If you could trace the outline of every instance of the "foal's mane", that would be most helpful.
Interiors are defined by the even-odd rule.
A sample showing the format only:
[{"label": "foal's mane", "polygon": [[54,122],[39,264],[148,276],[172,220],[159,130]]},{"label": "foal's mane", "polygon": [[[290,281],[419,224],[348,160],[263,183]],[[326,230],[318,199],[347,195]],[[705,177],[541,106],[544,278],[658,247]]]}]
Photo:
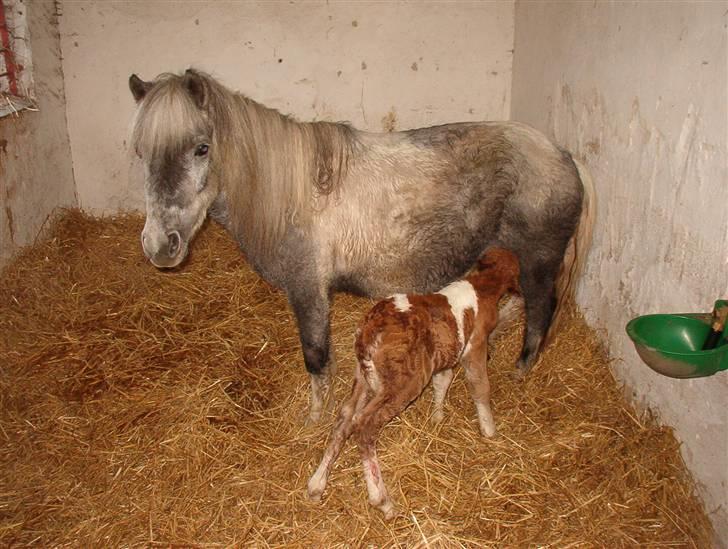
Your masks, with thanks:
[{"label": "foal's mane", "polygon": [[[132,146],[143,157],[149,159],[188,150],[195,138],[211,136],[211,177],[215,178],[226,199],[225,221],[229,229],[255,253],[265,255],[274,253],[290,222],[304,229],[310,222],[320,198],[338,190],[347,172],[349,161],[356,145],[354,130],[346,124],[325,122],[302,123],[228,89],[206,73],[190,70],[183,75],[163,74],[158,77],[140,105],[133,123]],[[202,105],[198,104],[190,91],[189,78],[194,78],[203,91]]]}]

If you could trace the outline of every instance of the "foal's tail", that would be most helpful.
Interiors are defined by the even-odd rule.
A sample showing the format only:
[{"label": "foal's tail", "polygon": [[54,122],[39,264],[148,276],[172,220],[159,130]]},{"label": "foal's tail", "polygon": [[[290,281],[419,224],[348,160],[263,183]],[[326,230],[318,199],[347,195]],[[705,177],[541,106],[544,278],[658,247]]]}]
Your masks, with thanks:
[{"label": "foal's tail", "polygon": [[575,233],[569,241],[564,256],[555,284],[556,307],[553,315],[551,324],[543,344],[545,347],[551,340],[563,321],[566,305],[574,300],[577,282],[582,272],[591,243],[596,211],[596,198],[593,182],[587,168],[575,159],[573,159],[583,186],[583,193],[582,210]]}]

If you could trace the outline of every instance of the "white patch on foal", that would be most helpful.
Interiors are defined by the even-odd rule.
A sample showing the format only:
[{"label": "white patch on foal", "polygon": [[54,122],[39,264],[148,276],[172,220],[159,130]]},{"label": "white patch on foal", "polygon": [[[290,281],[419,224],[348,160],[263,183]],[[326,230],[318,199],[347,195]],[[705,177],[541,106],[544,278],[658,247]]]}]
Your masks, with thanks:
[{"label": "white patch on foal", "polygon": [[472,309],[475,316],[477,316],[478,308],[477,295],[472,285],[467,280],[460,280],[450,284],[437,293],[445,296],[450,306],[456,322],[461,351],[465,345],[464,324],[464,314],[467,309]]},{"label": "white patch on foal", "polygon": [[400,312],[406,312],[411,309],[411,305],[406,294],[395,294],[389,297],[394,300],[393,301],[396,310]]}]

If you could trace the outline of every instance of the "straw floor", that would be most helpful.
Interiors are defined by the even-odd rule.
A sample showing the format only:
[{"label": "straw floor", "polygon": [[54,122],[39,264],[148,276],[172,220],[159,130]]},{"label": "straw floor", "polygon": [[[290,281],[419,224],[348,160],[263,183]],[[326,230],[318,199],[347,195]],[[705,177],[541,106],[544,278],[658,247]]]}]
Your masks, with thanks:
[{"label": "straw floor", "polygon": [[[182,269],[160,273],[143,258],[138,241],[143,219],[135,216],[98,220],[70,210],[55,224],[50,239],[23,252],[0,277],[0,544],[85,547],[140,546],[393,546],[614,547],[635,545],[709,547],[712,534],[670,430],[634,413],[611,377],[603,349],[577,313],[571,312],[563,330],[525,382],[510,377],[519,346],[520,327],[494,344],[490,369],[498,436],[487,441],[480,436],[461,370],[449,392],[444,423],[433,427],[427,420],[431,407],[431,390],[384,430],[378,446],[385,479],[401,514],[388,524],[368,505],[356,450],[351,441],[334,469],[323,503],[308,502],[304,486],[322,454],[333,416],[312,427],[303,426],[308,402],[308,384],[294,322],[282,293],[258,279],[220,227],[205,226]],[[338,295],[333,316],[333,331],[339,366],[337,392],[339,403],[351,388],[353,331],[369,301]]]}]

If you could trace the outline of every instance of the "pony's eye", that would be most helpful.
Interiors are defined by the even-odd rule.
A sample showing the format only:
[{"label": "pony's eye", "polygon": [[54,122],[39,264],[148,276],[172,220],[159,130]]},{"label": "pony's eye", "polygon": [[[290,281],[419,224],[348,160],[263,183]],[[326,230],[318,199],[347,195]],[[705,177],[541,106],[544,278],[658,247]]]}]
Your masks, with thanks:
[{"label": "pony's eye", "polygon": [[195,156],[206,156],[209,150],[209,145],[205,144],[201,144],[196,147],[196,148],[194,152]]}]

